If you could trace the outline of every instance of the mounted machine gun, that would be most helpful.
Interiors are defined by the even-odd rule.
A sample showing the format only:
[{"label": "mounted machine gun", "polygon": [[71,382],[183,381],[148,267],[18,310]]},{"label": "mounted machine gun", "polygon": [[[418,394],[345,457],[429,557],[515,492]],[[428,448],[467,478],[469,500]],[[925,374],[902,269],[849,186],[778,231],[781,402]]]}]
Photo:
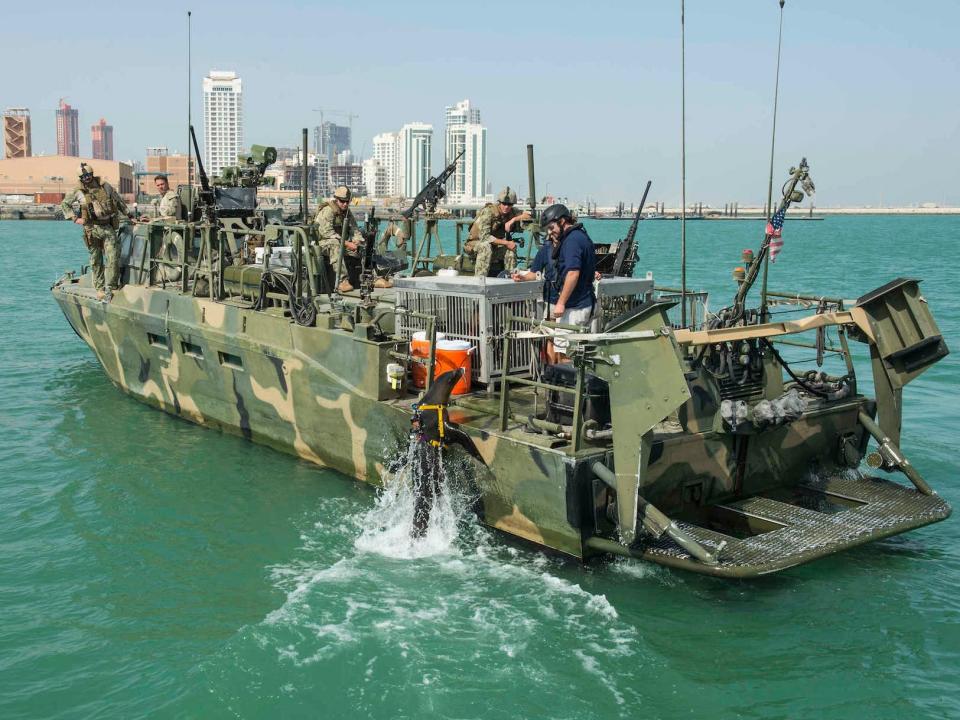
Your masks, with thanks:
[{"label": "mounted machine gun", "polygon": [[642,213],[652,182],[648,180],[642,197],[633,219],[632,223],[625,238],[618,243],[615,256],[609,252],[597,258],[597,271],[605,275],[616,277],[632,277],[638,257],[636,242],[636,235],[639,223],[643,219]]},{"label": "mounted machine gun", "polygon": [[451,163],[436,177],[431,177],[423,188],[413,200],[409,208],[401,212],[406,219],[411,218],[418,208],[422,207],[427,212],[435,212],[437,206],[446,194],[444,185],[456,169],[456,165],[460,158],[464,155],[465,151],[461,151]]}]

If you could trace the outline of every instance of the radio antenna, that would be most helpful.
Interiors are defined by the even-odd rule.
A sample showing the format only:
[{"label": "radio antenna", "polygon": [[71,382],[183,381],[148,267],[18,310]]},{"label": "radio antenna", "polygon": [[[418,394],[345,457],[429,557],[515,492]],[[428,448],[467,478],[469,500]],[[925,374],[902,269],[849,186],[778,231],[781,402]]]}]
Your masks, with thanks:
[{"label": "radio antenna", "polygon": [[187,144],[188,152],[187,175],[189,190],[188,217],[192,223],[194,212],[194,194],[193,171],[192,148],[191,140],[192,124],[192,110],[191,87],[192,65],[192,51],[191,18],[192,12],[188,10],[187,15],[188,44],[187,83],[188,117],[188,131]]},{"label": "radio antenna", "polygon": [[687,327],[686,316],[686,235],[685,229],[686,213],[685,158],[685,33],[684,0],[681,0],[681,327]]},{"label": "radio antenna", "polygon": [[[774,212],[772,201],[774,164],[774,156],[776,132],[776,126],[778,102],[779,76],[782,40],[783,11],[785,0],[779,0],[780,11],[778,45],[776,69],[771,146],[767,204],[768,212],[767,219],[769,223]],[[769,261],[769,252],[764,257],[763,275],[761,287],[761,323],[765,320],[767,313],[767,284]]]}]

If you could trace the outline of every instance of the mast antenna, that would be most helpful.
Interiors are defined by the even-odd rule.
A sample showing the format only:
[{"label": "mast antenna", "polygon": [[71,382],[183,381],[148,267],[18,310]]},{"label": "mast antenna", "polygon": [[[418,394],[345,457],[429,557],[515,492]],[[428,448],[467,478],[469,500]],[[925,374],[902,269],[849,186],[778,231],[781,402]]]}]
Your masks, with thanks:
[{"label": "mast antenna", "polygon": [[[767,205],[768,211],[767,219],[769,223],[774,212],[772,204],[775,141],[776,135],[776,126],[778,103],[779,77],[782,41],[783,11],[785,0],[779,0],[780,12],[777,59],[776,68],[772,131]],[[761,287],[761,323],[765,320],[767,313],[767,283],[769,263],[769,252],[764,257],[763,275]]]},{"label": "mast antenna", "polygon": [[685,33],[684,0],[681,0],[681,327],[687,327],[686,316],[686,229],[685,225],[686,217],[685,132]]},{"label": "mast antenna", "polygon": [[190,221],[192,222],[194,210],[194,194],[192,150],[191,139],[192,117],[191,80],[192,70],[192,51],[191,18],[192,12],[188,10],[187,15],[188,45],[187,91],[188,107],[188,131],[187,144],[188,152],[187,175],[189,190],[189,206],[188,208]]}]

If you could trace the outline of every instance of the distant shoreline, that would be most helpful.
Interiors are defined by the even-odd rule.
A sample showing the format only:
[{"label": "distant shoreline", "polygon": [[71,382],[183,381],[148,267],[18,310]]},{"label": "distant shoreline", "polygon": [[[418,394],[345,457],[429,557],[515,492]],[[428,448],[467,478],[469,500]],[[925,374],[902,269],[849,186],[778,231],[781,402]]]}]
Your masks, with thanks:
[{"label": "distant shoreline", "polygon": [[[899,207],[877,208],[852,207],[832,208],[814,206],[812,218],[809,207],[792,207],[788,212],[788,217],[796,218],[822,219],[827,216],[960,216],[960,207]],[[26,204],[0,203],[0,220],[59,220],[59,206]],[[705,208],[703,210],[703,219],[730,220],[758,220],[766,218],[762,207],[741,207],[735,216],[724,213],[722,208]],[[616,208],[598,207],[597,211],[600,216],[595,219],[629,219],[633,216],[625,209],[622,217],[615,217]],[[680,209],[667,207],[662,212],[663,217],[658,219],[671,220],[679,218]],[[688,219],[700,219],[692,210],[687,215]]]}]

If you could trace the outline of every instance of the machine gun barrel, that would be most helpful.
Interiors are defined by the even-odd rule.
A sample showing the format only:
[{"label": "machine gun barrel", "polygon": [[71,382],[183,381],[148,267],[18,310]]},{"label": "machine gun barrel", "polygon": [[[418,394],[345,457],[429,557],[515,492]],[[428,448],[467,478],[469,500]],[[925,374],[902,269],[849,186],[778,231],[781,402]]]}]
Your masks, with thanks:
[{"label": "machine gun barrel", "polygon": [[632,275],[633,267],[636,260],[636,243],[635,238],[639,223],[642,218],[642,213],[652,182],[648,179],[642,198],[635,214],[631,225],[625,238],[621,242],[618,248],[617,255],[614,262],[612,275],[616,276],[620,276],[624,269],[625,264],[629,265],[630,275]]},{"label": "machine gun barrel", "polygon": [[201,189],[199,196],[205,218],[211,223],[216,221],[216,203],[215,196],[202,162],[194,127],[190,125],[190,134],[192,142],[196,155],[196,160],[198,173],[201,185]]},{"label": "machine gun barrel", "polygon": [[196,161],[201,187],[204,192],[210,192],[211,188],[208,177],[206,173],[202,161],[194,128],[191,124],[190,129],[190,134],[196,156]]},{"label": "machine gun barrel", "polygon": [[433,211],[438,203],[445,195],[444,185],[455,170],[457,163],[466,150],[460,152],[454,160],[436,177],[431,177],[406,210],[402,211],[402,215],[408,219],[412,217],[418,207],[423,206],[429,211]]}]

